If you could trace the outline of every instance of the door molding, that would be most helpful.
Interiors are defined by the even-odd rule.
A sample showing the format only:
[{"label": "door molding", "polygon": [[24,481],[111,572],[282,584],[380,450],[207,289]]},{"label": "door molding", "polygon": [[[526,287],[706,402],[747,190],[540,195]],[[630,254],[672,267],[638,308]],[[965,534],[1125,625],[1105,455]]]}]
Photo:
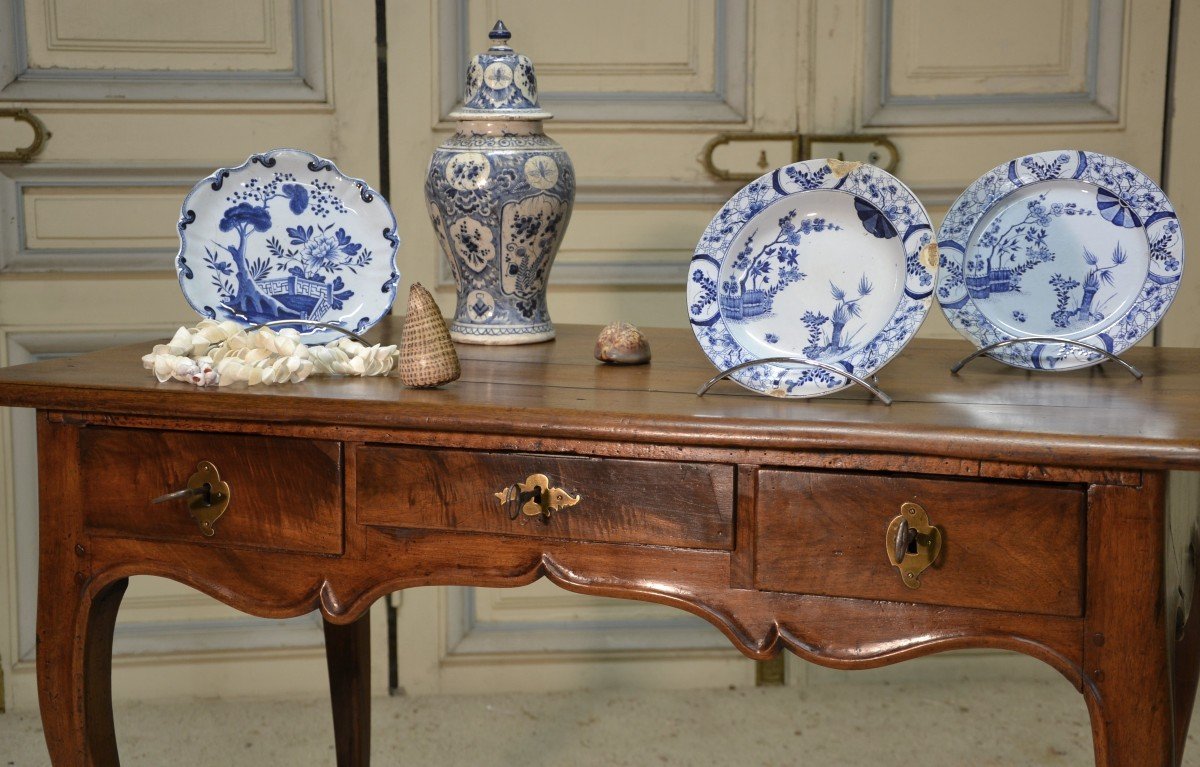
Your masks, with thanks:
[{"label": "door molding", "polygon": [[[212,167],[203,165],[143,166],[103,165],[63,163],[0,166],[0,220],[13,222],[0,236],[0,272],[95,271],[170,271],[178,247],[170,222],[178,218],[177,203],[198,180],[212,173]],[[160,190],[174,202],[170,218],[161,222],[165,239],[171,240],[170,244],[159,247],[130,246],[127,242],[106,244],[101,236],[92,236],[73,247],[30,247],[30,236],[37,238],[38,232],[30,232],[27,223],[30,217],[28,204],[51,199],[47,194],[72,190],[85,194],[90,190],[97,192],[96,199],[134,204],[133,198],[103,194],[102,190],[122,191],[141,190],[150,193]]]},{"label": "door molding", "polygon": [[[1123,55],[1129,6],[1124,0],[1090,0],[1088,29],[1085,50],[1077,53],[1085,59],[1085,86],[1083,90],[1054,91],[1052,87],[997,94],[975,93],[930,96],[898,95],[890,92],[893,76],[894,0],[883,0],[868,6],[863,47],[865,58],[861,105],[861,124],[866,128],[914,125],[971,125],[1039,123],[1092,123],[1115,122],[1119,121]],[[1047,80],[1060,72],[1027,73],[1034,83],[1040,77]],[[971,75],[986,80],[990,73],[982,71]]]},{"label": "door molding", "polygon": [[[730,655],[728,641],[705,620],[682,611],[664,614],[661,618],[640,618],[593,620],[511,620],[480,622],[477,617],[475,588],[450,586],[444,590],[445,631],[441,662],[446,663],[476,660],[486,656],[503,657],[505,662],[547,662],[548,656],[583,657],[593,660],[616,656],[624,657],[646,653]],[[593,599],[565,592],[556,597],[522,597],[515,592],[509,599],[520,604],[522,614],[541,608],[552,610],[577,603],[581,606],[593,604]]]},{"label": "door molding", "polygon": [[[715,41],[713,87],[710,91],[682,92],[627,91],[623,92],[577,91],[570,92],[541,90],[540,100],[559,122],[633,122],[742,123],[747,121],[749,113],[749,63],[747,53],[750,49],[751,19],[747,0],[714,0]],[[461,102],[468,63],[481,46],[481,40],[469,38],[470,0],[441,0],[436,18],[439,127],[452,125],[448,116]],[[604,34],[618,34],[615,29]]]},{"label": "door molding", "polygon": [[130,70],[101,69],[30,68],[26,42],[27,24],[23,0],[0,0],[0,25],[0,99],[26,102],[47,101],[185,101],[320,102],[326,100],[326,19],[329,15],[328,0],[292,0],[292,24],[290,30],[278,30],[291,36],[294,55],[291,70],[269,71],[236,70],[212,71],[165,69]]}]

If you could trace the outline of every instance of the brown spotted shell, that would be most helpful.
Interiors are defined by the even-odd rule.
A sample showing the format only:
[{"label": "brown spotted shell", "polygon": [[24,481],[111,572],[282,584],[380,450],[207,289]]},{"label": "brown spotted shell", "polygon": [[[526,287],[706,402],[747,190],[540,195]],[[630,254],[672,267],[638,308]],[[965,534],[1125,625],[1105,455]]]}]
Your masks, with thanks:
[{"label": "brown spotted shell", "polygon": [[432,296],[420,283],[415,283],[410,287],[407,314],[402,330],[399,354],[398,375],[405,385],[416,388],[430,388],[454,381],[462,374],[459,359],[440,310]]}]

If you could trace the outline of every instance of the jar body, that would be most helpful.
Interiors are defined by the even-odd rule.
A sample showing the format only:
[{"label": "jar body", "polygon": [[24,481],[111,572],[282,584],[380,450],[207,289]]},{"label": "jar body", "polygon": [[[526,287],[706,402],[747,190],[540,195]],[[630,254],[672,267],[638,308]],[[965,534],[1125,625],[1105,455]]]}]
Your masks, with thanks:
[{"label": "jar body", "polygon": [[456,133],[434,151],[425,181],[426,203],[437,238],[457,284],[456,311],[449,330],[454,341],[484,344],[521,344],[550,340],[555,336],[545,300],[550,270],[570,218],[576,189],[573,167],[564,148],[544,134],[540,121],[460,120]]}]

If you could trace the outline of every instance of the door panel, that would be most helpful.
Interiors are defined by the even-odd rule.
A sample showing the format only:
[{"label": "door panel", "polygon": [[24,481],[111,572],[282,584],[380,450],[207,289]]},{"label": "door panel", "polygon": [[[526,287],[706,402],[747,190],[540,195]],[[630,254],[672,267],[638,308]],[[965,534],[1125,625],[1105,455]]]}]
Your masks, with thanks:
[{"label": "door panel", "polygon": [[[1166,70],[1165,43],[1170,32],[1169,1],[1157,0],[1136,4],[1117,0],[1004,3],[1002,12],[973,7],[970,12],[941,0],[877,0],[865,3],[813,3],[813,28],[829,32],[812,37],[812,108],[801,113],[801,124],[814,132],[881,132],[897,145],[902,159],[896,172],[925,204],[936,227],[961,190],[983,173],[1015,156],[1057,149],[1084,149],[1120,157],[1158,180],[1161,163]],[[959,338],[935,306],[921,330],[921,337]],[[849,51],[858,51],[861,70],[845,65]]]},{"label": "door panel", "polygon": [[31,71],[54,69],[82,70],[120,69],[136,71],[285,71],[293,65],[293,4],[287,0],[260,0],[256,2],[223,1],[167,6],[153,0],[109,0],[103,4],[81,0],[27,0],[22,5],[26,47],[26,60]]},{"label": "door panel", "polygon": [[[174,274],[179,206],[191,185],[218,167],[238,165],[252,153],[286,145],[334,159],[345,172],[378,182],[375,11],[370,3],[334,4],[325,0],[222,0],[201,4],[165,4],[148,0],[0,0],[0,55],[0,108],[27,108],[44,122],[53,135],[32,163],[0,165],[0,351],[10,364],[48,355],[81,353],[117,343],[169,337],[176,327],[199,319],[183,300]],[[321,623],[311,616],[277,624],[244,616],[194,591],[164,580],[135,578],[120,614],[116,645],[119,656],[138,656],[137,687],[116,686],[119,695],[219,694],[226,675],[197,673],[183,656],[221,648],[230,664],[256,659],[255,690],[295,688],[300,678],[315,695],[325,689]],[[1,477],[9,490],[1,495],[0,541],[17,541],[0,547],[0,650],[9,705],[36,706],[32,669],[37,517],[36,475],[26,469],[35,434],[29,412],[4,413]],[[28,142],[27,127],[5,123],[0,152]],[[288,649],[264,655],[264,648]]]},{"label": "door panel", "polygon": [[[418,182],[433,146],[454,128],[445,118],[460,98],[469,57],[487,46],[486,32],[499,17],[514,31],[512,46],[534,57],[543,105],[556,116],[545,128],[570,151],[580,182],[573,221],[555,263],[551,315],[570,322],[573,316],[643,317],[644,325],[679,325],[684,318],[682,287],[687,261],[699,231],[736,186],[709,179],[698,160],[707,138],[723,130],[787,130],[796,124],[797,5],[787,1],[698,0],[612,5],[573,0],[547,5],[520,0],[435,3],[431,16],[435,70],[433,131],[409,114],[392,113],[393,178],[395,187]],[[419,26],[390,28],[389,48],[404,59],[388,58],[393,102],[411,106],[421,83],[411,83],[412,73],[427,65],[408,52],[428,45]],[[453,302],[452,275],[440,258],[426,222],[418,220],[412,228],[415,278],[436,286],[442,304]],[[411,147],[414,129],[430,136],[427,146]],[[605,289],[616,283],[631,287],[620,294]],[[768,57],[753,55],[756,46],[769,51]],[[400,35],[404,50],[390,42]],[[421,188],[413,186],[414,203]]]},{"label": "door panel", "polygon": [[869,126],[1108,122],[1116,120],[1119,95],[1124,17],[1121,3],[1084,0],[1027,0],[977,7],[964,14],[962,6],[946,0],[919,0],[910,3],[887,0],[866,7],[863,28],[866,57],[861,103],[863,124]]},{"label": "door panel", "polygon": [[0,3],[0,14],[13,22],[0,30],[0,97],[6,100],[49,101],[141,101],[152,102],[241,101],[326,101],[329,5],[321,0],[259,0],[245,3],[232,0],[170,6],[150,0],[109,0],[101,4],[82,0],[6,0]]},{"label": "door panel", "polygon": [[[790,1],[680,0],[660,3],[564,1],[552,4],[515,0],[434,3],[430,16],[435,48],[427,52],[435,63],[434,109],[423,126],[408,111],[421,84],[413,82],[424,30],[409,17],[389,23],[389,51],[401,51],[402,62],[389,57],[389,102],[406,106],[392,112],[392,185],[398,196],[408,192],[415,204],[432,148],[455,128],[445,118],[461,97],[467,61],[487,45],[487,32],[498,17],[514,32],[510,45],[534,59],[542,105],[556,116],[545,129],[570,152],[580,180],[573,219],[554,267],[549,307],[556,322],[630,320],[646,325],[679,325],[685,317],[682,287],[691,250],[714,211],[737,187],[708,178],[698,158],[705,141],[722,130],[791,130],[796,122],[798,7]],[[715,628],[690,615],[659,606],[594,599],[566,593],[545,582],[515,590],[445,589],[433,595],[406,594],[401,612],[401,682],[410,690],[494,689],[498,686],[546,689],[634,680],[642,685],[748,684],[754,667],[733,650]],[[406,231],[413,278],[438,285],[437,296],[445,314],[453,310],[453,279],[438,250],[428,223],[421,219]],[[419,151],[411,147],[416,130],[427,136]]]},{"label": "door panel", "polygon": [[[1200,234],[1200,177],[1196,175],[1197,162],[1188,140],[1195,135],[1195,126],[1200,123],[1200,78],[1189,75],[1200,70],[1200,5],[1193,3],[1180,3],[1178,7],[1178,41],[1174,66],[1173,98],[1169,108],[1171,145],[1167,167],[1166,190],[1177,210],[1186,246],[1190,244],[1190,257],[1195,259]],[[1200,346],[1200,271],[1194,260],[1186,264],[1177,296],[1161,327],[1161,344],[1168,346]]]},{"label": "door panel", "polygon": [[[659,3],[511,0],[432,1],[426,19],[388,15],[391,179],[407,236],[406,275],[434,285],[444,314],[453,310],[452,280],[422,214],[421,182],[433,147],[454,128],[445,118],[460,98],[467,60],[487,45],[486,32],[498,17],[513,31],[512,45],[537,65],[543,105],[557,116],[545,128],[571,153],[579,178],[575,212],[550,278],[549,307],[556,322],[630,321],[645,326],[685,326],[684,276],[692,250],[709,218],[740,185],[708,178],[699,158],[706,142],[721,132],[884,133],[900,148],[898,174],[925,203],[936,225],[959,193],[980,174],[1015,156],[1049,149],[1077,147],[1117,155],[1157,177],[1161,156],[1169,0],[1133,3],[1126,0],[1022,0],[969,11],[953,0],[673,0]],[[712,644],[712,629],[666,608],[592,601],[541,583],[518,590],[432,590],[406,593],[401,615],[401,679],[410,690],[524,689],[608,683],[636,667],[640,684],[680,685],[695,672],[713,684],[750,682],[752,672]],[[754,172],[762,152],[768,168],[789,162],[787,142],[742,143],[720,158],[724,166]],[[927,336],[958,337],[934,307],[921,333]],[[643,664],[666,647],[678,650],[671,661]],[[420,73],[433,70],[432,93]]]}]

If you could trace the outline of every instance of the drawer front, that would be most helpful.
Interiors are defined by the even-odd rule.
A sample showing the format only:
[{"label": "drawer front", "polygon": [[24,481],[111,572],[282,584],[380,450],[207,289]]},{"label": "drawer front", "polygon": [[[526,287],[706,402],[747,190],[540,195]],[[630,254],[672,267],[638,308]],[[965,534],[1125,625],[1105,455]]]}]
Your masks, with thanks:
[{"label": "drawer front", "polygon": [[[372,525],[441,530],[455,530],[605,542],[653,544],[690,548],[731,549],[733,536],[734,472],[733,466],[668,462],[444,450],[425,450],[387,446],[365,446],[357,451],[358,522]],[[521,514],[512,519],[495,494],[535,474],[547,475],[551,485],[580,498],[578,504],[553,512],[549,519]]]},{"label": "drawer front", "polygon": [[[89,533],[289,551],[334,554],[342,552],[343,521],[341,448],[339,443],[283,438],[109,428],[83,428],[80,435],[81,468],[88,504],[84,511],[84,524]],[[185,487],[201,461],[210,461],[230,488],[230,505],[214,524],[215,534],[206,538],[189,514],[184,499],[153,505],[150,499]]]},{"label": "drawer front", "polygon": [[[767,590],[1074,616],[1082,615],[1085,493],[1073,487],[773,470],[758,473],[755,585]],[[890,522],[910,500],[927,511],[930,523],[942,529],[943,543],[939,559],[920,576],[920,588],[911,589],[902,584],[899,570],[888,561],[886,533]]]}]

